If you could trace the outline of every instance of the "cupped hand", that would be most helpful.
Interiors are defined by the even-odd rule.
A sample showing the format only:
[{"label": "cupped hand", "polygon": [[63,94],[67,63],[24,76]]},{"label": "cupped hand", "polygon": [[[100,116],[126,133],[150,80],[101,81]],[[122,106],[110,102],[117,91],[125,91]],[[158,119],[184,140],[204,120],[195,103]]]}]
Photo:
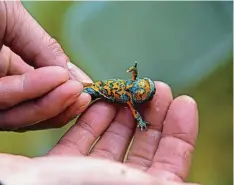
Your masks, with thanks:
[{"label": "cupped hand", "polygon": [[0,130],[15,130],[32,125],[40,129],[57,127],[61,127],[85,109],[88,105],[90,101],[90,96],[82,93],[83,85],[91,82],[88,76],[70,62],[68,57],[64,53],[61,47],[56,40],[51,37],[33,18],[26,10],[19,1],[1,1],[0,4]]},{"label": "cupped hand", "polygon": [[[141,113],[145,120],[151,123],[147,131],[140,131],[140,129],[136,129],[136,123],[128,107],[116,109],[113,105],[105,103],[101,101],[95,103],[78,119],[76,123],[61,139],[58,143],[47,155],[71,155],[95,157],[109,159],[115,161],[122,162],[126,165],[142,170],[151,175],[176,181],[181,181],[185,180],[189,170],[192,154],[197,136],[198,132],[198,115],[196,103],[193,99],[187,96],[181,96],[173,99],[169,86],[161,82],[156,82],[156,94],[151,102],[149,102],[140,107]],[[134,136],[127,156],[125,157],[126,152],[131,141]],[[98,138],[99,139],[91,149],[91,147]]]},{"label": "cupped hand", "polygon": [[[184,95],[173,99],[170,87],[163,82],[155,82],[157,91],[152,101],[140,106],[140,111],[144,119],[151,123],[147,131],[141,131],[137,127],[129,108],[118,107],[102,101],[97,101],[91,106],[79,117],[77,121],[51,150],[45,156],[33,159],[24,159],[22,163],[27,164],[25,160],[31,161],[28,169],[33,169],[39,173],[37,180],[43,179],[39,176],[44,174],[49,179],[58,182],[67,178],[72,180],[68,182],[83,182],[97,184],[142,184],[172,185],[177,182],[179,185],[183,185],[189,171],[193,152],[198,132],[198,112],[196,102],[191,98]],[[23,164],[19,168],[27,169]],[[20,161],[18,158],[16,163],[12,162],[16,165]],[[65,159],[68,157],[75,157],[70,159]],[[56,157],[64,157],[58,159]],[[140,171],[133,171],[135,169]],[[111,179],[113,183],[110,183]]]}]

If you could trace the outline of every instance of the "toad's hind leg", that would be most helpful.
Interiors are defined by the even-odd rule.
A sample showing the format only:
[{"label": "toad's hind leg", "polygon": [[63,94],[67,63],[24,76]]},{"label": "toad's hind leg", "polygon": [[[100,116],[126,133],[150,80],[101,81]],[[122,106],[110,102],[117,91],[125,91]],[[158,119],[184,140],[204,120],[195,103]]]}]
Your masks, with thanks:
[{"label": "toad's hind leg", "polygon": [[135,80],[138,78],[137,62],[136,61],[135,64],[128,69],[127,72],[132,72],[132,78],[130,79]]},{"label": "toad's hind leg", "polygon": [[144,121],[139,113],[136,109],[134,105],[130,102],[127,102],[128,106],[129,106],[132,113],[134,117],[137,121],[138,124],[137,127],[140,127],[141,130],[145,130],[149,129],[146,127],[150,124],[148,122]]}]

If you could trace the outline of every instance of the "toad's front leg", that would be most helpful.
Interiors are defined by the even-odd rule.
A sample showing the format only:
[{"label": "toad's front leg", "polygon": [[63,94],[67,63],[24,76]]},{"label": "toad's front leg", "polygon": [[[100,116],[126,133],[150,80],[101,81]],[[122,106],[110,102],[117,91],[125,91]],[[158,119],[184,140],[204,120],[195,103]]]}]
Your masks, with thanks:
[{"label": "toad's front leg", "polygon": [[133,103],[131,102],[133,101],[129,101],[128,103],[127,101],[128,106],[129,106],[134,117],[137,121],[138,124],[137,127],[140,127],[141,130],[146,130],[146,132],[148,128],[146,127],[150,124],[148,122],[144,121],[139,113],[136,109]]}]

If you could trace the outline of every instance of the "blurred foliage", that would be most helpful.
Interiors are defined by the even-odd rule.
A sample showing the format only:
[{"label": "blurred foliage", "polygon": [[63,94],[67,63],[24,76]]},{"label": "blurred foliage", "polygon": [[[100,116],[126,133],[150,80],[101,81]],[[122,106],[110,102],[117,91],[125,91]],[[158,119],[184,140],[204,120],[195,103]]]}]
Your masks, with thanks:
[{"label": "blurred foliage", "polygon": [[[141,40],[140,44],[145,47],[137,47],[129,51],[129,47],[135,47],[134,39],[141,37],[141,35],[131,38],[132,29],[141,29],[125,25],[130,23],[126,19],[130,19],[134,23],[136,13],[131,12],[131,16],[125,13],[131,8],[131,2],[124,6],[121,4],[111,6],[112,9],[105,9],[106,5],[97,3],[93,12],[94,2],[87,3],[83,6],[81,2],[30,2],[26,1],[24,5],[34,17],[53,37],[57,39],[74,63],[78,65],[95,79],[117,76],[124,77],[129,77],[124,73],[127,66],[139,57],[145,65],[141,65],[140,75],[148,75],[156,79],[164,81],[172,86],[174,95],[186,94],[191,96],[197,101],[199,110],[199,135],[191,170],[188,180],[209,185],[231,185],[233,181],[232,163],[233,151],[233,122],[232,118],[233,112],[233,58],[230,52],[234,51],[228,44],[233,41],[228,40],[227,45],[222,45],[223,33],[229,35],[232,30],[231,20],[226,20],[228,12],[225,12],[226,5],[221,2],[201,2],[197,3],[193,2],[180,2],[172,4],[171,2],[161,3],[157,4],[159,9],[163,9],[164,15],[161,11],[161,19],[157,19],[161,27],[161,33],[155,34],[155,40],[150,44],[150,40],[147,36],[142,35],[147,41]],[[64,128],[55,130],[39,131],[19,134],[13,133],[0,133],[0,138],[2,142],[0,146],[0,151],[10,153],[31,156],[35,156],[42,155],[52,147],[69,127],[71,123]],[[155,15],[152,8],[148,11],[149,6],[145,4],[136,5],[132,2],[138,12],[141,7],[145,17],[142,21],[148,30],[147,34],[152,36],[150,24],[152,24],[149,19],[147,24],[147,16]],[[163,22],[165,11],[172,16],[178,14],[180,15],[176,22],[171,22],[172,27],[168,24],[168,30],[163,30]],[[196,19],[196,13],[203,23],[203,28],[193,29],[194,24],[189,22]],[[178,31],[187,30],[186,34],[189,41],[186,45],[180,45],[181,38],[185,39],[183,33],[172,35]],[[118,14],[117,19],[112,13],[119,12],[114,8],[115,6],[124,10]],[[173,8],[182,6],[183,11],[179,12],[172,12]],[[194,19],[185,18],[183,13],[191,14],[195,15]],[[118,39],[125,39],[125,42],[118,43],[117,39],[114,34],[120,33]],[[117,25],[120,27],[116,30],[110,28]],[[188,53],[178,53],[180,50],[185,51],[185,48]],[[196,34],[199,38],[192,34],[189,35],[189,31]],[[135,22],[132,26],[137,26],[139,22]],[[197,10],[205,10],[206,14]],[[147,46],[156,47],[151,50]],[[192,7],[193,11],[185,10]],[[170,7],[167,12],[164,7]],[[110,20],[116,20],[111,25]],[[213,41],[206,45],[208,40]],[[163,59],[163,53],[167,56]],[[193,65],[197,62],[200,65]],[[215,15],[213,20],[211,15]],[[104,24],[106,20],[109,24]],[[199,22],[195,25],[199,27]],[[144,54],[151,55],[145,57]],[[170,46],[171,41],[174,45]],[[209,22],[212,18],[213,22]],[[126,30],[130,33],[126,34]],[[202,46],[202,50],[198,48]],[[204,56],[196,56],[200,54]],[[179,61],[182,57],[183,61]]]},{"label": "blurred foliage", "polygon": [[194,98],[197,102],[199,110],[199,135],[191,171],[189,179],[194,180],[203,184],[218,185],[229,185],[233,184],[233,136],[233,121],[232,117],[233,113],[233,64],[231,59],[230,61],[226,66],[221,67],[195,87],[190,89],[185,90],[186,93]]},{"label": "blurred foliage", "polygon": [[[180,91],[184,88],[196,83],[207,75],[224,62],[226,62],[228,57],[232,55],[232,15],[229,2],[222,3],[216,2],[167,2],[163,1],[151,2],[86,2],[82,4],[75,4],[68,8],[62,26],[62,36],[67,38],[65,44],[74,60],[73,61],[89,74],[94,79],[104,79],[116,77],[128,78],[130,76],[125,71],[126,66],[130,65],[137,59],[140,69],[139,76],[147,76],[153,79],[162,80],[171,85],[174,90]],[[105,67],[105,73],[102,72]]]}]

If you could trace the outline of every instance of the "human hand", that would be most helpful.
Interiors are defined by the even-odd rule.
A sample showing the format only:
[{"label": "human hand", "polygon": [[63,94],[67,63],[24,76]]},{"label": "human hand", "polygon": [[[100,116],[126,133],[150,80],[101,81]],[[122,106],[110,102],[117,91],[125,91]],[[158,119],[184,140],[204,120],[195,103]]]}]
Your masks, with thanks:
[{"label": "human hand", "polygon": [[[183,185],[189,171],[193,151],[198,132],[198,115],[197,106],[194,100],[187,96],[181,96],[173,99],[170,88],[165,84],[161,82],[156,82],[156,93],[152,101],[146,103],[140,107],[141,112],[145,120],[151,122],[148,131],[141,131],[138,129],[129,108],[117,107],[106,102],[98,101],[88,108],[78,119],[76,123],[45,156],[33,159],[17,158],[10,160],[15,170],[21,172],[21,179],[32,179],[28,171],[36,170],[38,176],[34,176],[38,183],[43,179],[45,184],[49,182],[67,182],[86,182],[92,184],[141,184],[174,185]],[[0,161],[0,165],[5,173],[3,176],[7,178],[5,165],[10,169],[11,164],[4,162],[8,160],[1,159],[3,162]],[[133,136],[134,138],[127,156],[125,156],[126,152]],[[134,168],[142,172],[133,170]],[[114,183],[109,183],[111,179]],[[69,156],[74,158],[67,159]],[[95,180],[90,178],[92,176]]]},{"label": "human hand", "polygon": [[90,101],[90,96],[86,94],[82,93],[83,88],[83,84],[92,82],[89,77],[71,63],[56,40],[49,36],[29,14],[24,8],[19,1],[1,1],[0,4],[0,130],[16,130],[23,127],[23,129],[40,129],[60,127],[68,122],[87,107]]}]

